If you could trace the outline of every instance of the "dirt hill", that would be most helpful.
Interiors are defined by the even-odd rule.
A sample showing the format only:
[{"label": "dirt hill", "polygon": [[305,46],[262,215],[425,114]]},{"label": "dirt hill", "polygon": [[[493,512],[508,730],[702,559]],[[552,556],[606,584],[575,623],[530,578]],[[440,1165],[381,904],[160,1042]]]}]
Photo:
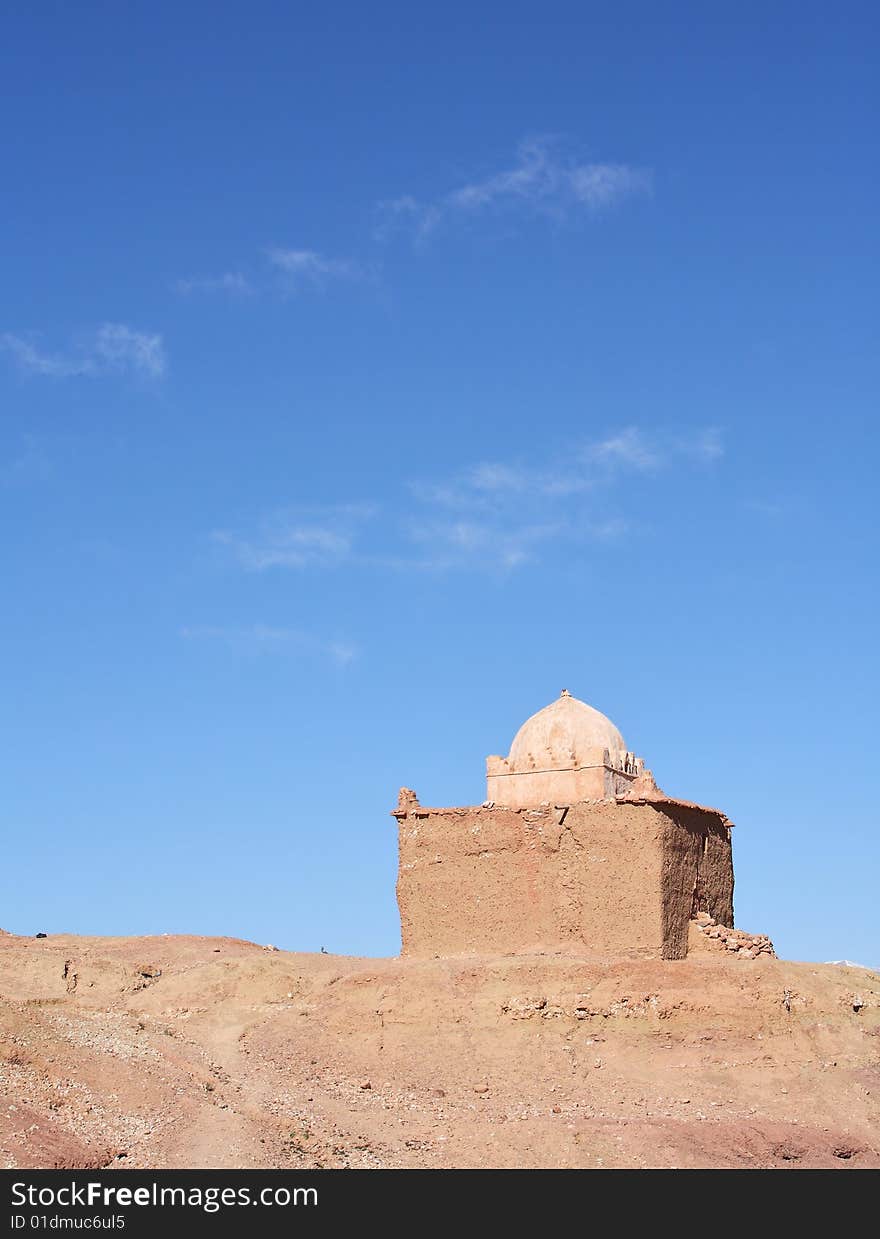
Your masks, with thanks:
[{"label": "dirt hill", "polygon": [[402,960],[290,954],[231,939],[176,937],[104,939],[58,936],[37,940],[0,933],[0,1167],[696,1167],[880,1167],[880,976],[864,969],[694,953],[682,961],[604,959],[555,954]]}]

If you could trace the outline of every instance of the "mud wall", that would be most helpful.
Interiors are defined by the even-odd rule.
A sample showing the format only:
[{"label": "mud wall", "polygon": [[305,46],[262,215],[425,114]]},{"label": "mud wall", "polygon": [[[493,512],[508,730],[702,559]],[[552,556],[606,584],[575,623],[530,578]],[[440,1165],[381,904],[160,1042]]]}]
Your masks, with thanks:
[{"label": "mud wall", "polygon": [[700,810],[668,811],[653,804],[608,801],[538,809],[484,808],[429,809],[415,804],[398,815],[400,864],[397,888],[404,955],[496,954],[566,949],[616,955],[679,957],[687,952],[687,925],[695,903],[719,919],[727,913],[732,896],[729,833],[717,814]]},{"label": "mud wall", "polygon": [[733,893],[734,881],[729,827],[714,814],[702,809],[664,806],[663,868],[662,880],[663,958],[682,958],[687,955],[690,919],[702,911],[724,926],[733,926]]}]

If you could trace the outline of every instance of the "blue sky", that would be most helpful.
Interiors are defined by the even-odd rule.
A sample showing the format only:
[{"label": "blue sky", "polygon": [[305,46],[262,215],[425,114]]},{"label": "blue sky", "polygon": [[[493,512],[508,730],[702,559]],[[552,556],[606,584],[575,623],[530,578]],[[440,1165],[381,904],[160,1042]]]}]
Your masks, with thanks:
[{"label": "blue sky", "polygon": [[787,957],[879,962],[877,757],[877,9],[871,4],[561,4],[481,5],[97,4],[26,6],[8,15],[0,66],[5,112],[0,371],[3,896],[0,923],[13,932],[229,933],[294,949],[388,955],[398,950],[395,822],[387,815],[404,783],[430,805],[481,802],[486,754],[505,752],[520,722],[566,687],[610,715],[668,792],[722,807],[736,823],[737,922],[770,934]]}]

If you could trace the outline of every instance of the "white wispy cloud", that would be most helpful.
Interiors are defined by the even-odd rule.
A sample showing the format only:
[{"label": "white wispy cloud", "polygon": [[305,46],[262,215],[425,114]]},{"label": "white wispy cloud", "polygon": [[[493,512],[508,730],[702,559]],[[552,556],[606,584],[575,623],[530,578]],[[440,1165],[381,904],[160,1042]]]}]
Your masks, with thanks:
[{"label": "white wispy cloud", "polygon": [[286,286],[294,291],[305,285],[322,286],[332,280],[358,280],[364,278],[366,270],[361,264],[349,259],[327,257],[313,250],[273,248],[266,252],[269,262],[283,278]]},{"label": "white wispy cloud", "polygon": [[230,548],[242,566],[251,571],[261,572],[273,568],[302,568],[312,565],[336,563],[352,555],[355,538],[360,527],[373,513],[372,507],[342,504],[315,509],[296,509],[276,512],[263,519],[253,535],[245,535],[227,530],[215,530],[212,535],[214,541]]},{"label": "white wispy cloud", "polygon": [[535,561],[549,544],[605,543],[625,536],[631,529],[622,482],[625,475],[649,476],[696,461],[707,466],[724,452],[719,430],[704,427],[685,435],[663,432],[650,433],[636,426],[626,426],[597,439],[584,442],[559,458],[530,461],[485,461],[465,468],[451,478],[412,481],[409,490],[422,509],[438,513],[438,520],[412,519],[408,531],[413,541],[432,548],[432,554],[421,563],[442,567],[479,565],[509,569]]},{"label": "white wispy cloud", "polygon": [[210,293],[224,293],[236,296],[245,296],[254,293],[255,289],[250,279],[239,271],[229,271],[215,277],[195,277],[179,279],[175,283],[176,290],[185,295],[201,292]]},{"label": "white wispy cloud", "polygon": [[216,531],[213,536],[215,540],[232,548],[243,566],[251,570],[260,571],[276,566],[295,567],[342,558],[350,551],[351,544],[348,538],[330,529],[314,526],[294,526],[276,535],[255,541],[240,537],[225,531]]},{"label": "white wispy cloud", "polygon": [[611,206],[625,198],[651,191],[650,172],[622,163],[593,162],[567,152],[560,140],[550,137],[531,137],[520,143],[513,165],[454,188],[436,198],[424,201],[409,193],[381,202],[378,208],[377,239],[383,239],[400,228],[411,230],[423,240],[443,222],[454,217],[471,216],[490,210],[522,210],[561,219],[573,211],[597,211]]},{"label": "white wispy cloud", "polygon": [[8,332],[0,335],[0,347],[13,357],[22,371],[28,374],[55,378],[74,377],[98,377],[127,374],[154,378],[161,377],[166,369],[166,357],[161,335],[143,332],[121,323],[105,323],[95,331],[83,337],[76,347],[65,353],[49,353],[40,350],[33,336]]},{"label": "white wispy cloud", "polygon": [[688,458],[701,463],[710,463],[721,458],[724,453],[722,434],[717,427],[696,428],[685,434],[648,434],[635,426],[629,426],[587,446],[581,457],[587,461],[600,464],[609,468],[649,473],[664,469],[681,459]]},{"label": "white wispy cloud", "polygon": [[307,288],[315,290],[322,289],[332,282],[343,281],[354,282],[373,278],[377,268],[352,259],[328,256],[312,249],[270,247],[261,254],[258,261],[247,266],[246,270],[228,270],[216,276],[178,278],[174,285],[175,291],[184,296],[201,293],[243,298],[266,294],[279,289],[286,293],[300,292]]},{"label": "white wispy cloud", "polygon": [[397,560],[394,566],[436,570],[467,569],[506,573],[538,561],[553,545],[605,543],[625,535],[630,526],[624,517],[599,505],[573,504],[561,494],[543,487],[528,493],[518,490],[495,494],[493,504],[487,505],[476,491],[471,504],[463,494],[457,504],[459,511],[451,518],[440,514],[449,503],[444,496],[438,501],[430,491],[420,495],[429,513],[439,503],[441,511],[435,518],[411,514],[403,527],[405,537],[419,549],[415,558]]},{"label": "white wispy cloud", "polygon": [[181,638],[191,641],[204,641],[220,643],[240,653],[261,655],[316,656],[327,658],[339,667],[346,666],[356,658],[359,650],[353,642],[343,639],[328,639],[300,629],[259,624],[238,627],[228,626],[198,625],[183,627],[180,631]]},{"label": "white wispy cloud", "polygon": [[485,462],[472,467],[467,472],[468,481],[475,490],[493,494],[508,491],[518,491],[526,489],[529,484],[529,474],[519,467],[497,462]]},{"label": "white wispy cloud", "polygon": [[213,535],[248,571],[353,566],[378,570],[419,571],[473,570],[506,573],[538,560],[553,547],[603,545],[626,536],[633,528],[626,501],[637,481],[647,485],[655,475],[713,465],[723,450],[719,431],[700,427],[688,433],[648,432],[636,426],[625,426],[597,439],[582,442],[563,455],[525,460],[485,460],[467,466],[448,477],[410,478],[390,513],[371,506],[343,505],[276,513],[260,522],[254,534],[218,530]]},{"label": "white wispy cloud", "polygon": [[42,353],[29,337],[8,332],[0,336],[0,347],[12,355],[19,366],[25,373],[57,377],[66,377],[93,373],[95,365],[94,358],[75,358]]},{"label": "white wispy cloud", "polygon": [[663,451],[657,444],[650,442],[644,433],[638,427],[630,426],[612,434],[606,438],[587,446],[584,453],[585,459],[612,467],[618,467],[645,472],[654,471],[662,465],[664,458]]},{"label": "white wispy cloud", "polygon": [[162,339],[159,334],[149,334],[135,330],[123,324],[108,323],[99,328],[94,345],[94,352],[99,368],[115,371],[131,370],[157,377],[163,374],[166,368],[166,361]]},{"label": "white wispy cloud", "polygon": [[680,451],[707,462],[719,459],[724,453],[724,448],[721,431],[716,427],[708,427],[694,432],[693,434],[678,441],[678,447]]},{"label": "white wispy cloud", "polygon": [[396,566],[435,570],[442,570],[478,566],[491,570],[509,571],[534,560],[541,544],[558,538],[565,532],[565,522],[546,523],[499,519],[497,514],[491,518],[425,522],[417,519],[411,522],[406,531],[409,539],[420,547],[421,553],[415,558],[398,560]]}]

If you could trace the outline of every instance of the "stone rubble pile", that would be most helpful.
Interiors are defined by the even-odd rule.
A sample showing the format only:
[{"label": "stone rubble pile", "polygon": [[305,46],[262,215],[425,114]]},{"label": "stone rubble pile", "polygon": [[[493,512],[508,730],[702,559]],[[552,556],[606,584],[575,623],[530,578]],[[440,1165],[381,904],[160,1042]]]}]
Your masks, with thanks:
[{"label": "stone rubble pile", "polygon": [[719,949],[724,949],[729,953],[738,957],[753,959],[763,954],[776,958],[772,942],[766,934],[750,934],[740,930],[727,927],[719,924],[706,912],[701,912],[693,919],[697,929],[716,944]]}]

